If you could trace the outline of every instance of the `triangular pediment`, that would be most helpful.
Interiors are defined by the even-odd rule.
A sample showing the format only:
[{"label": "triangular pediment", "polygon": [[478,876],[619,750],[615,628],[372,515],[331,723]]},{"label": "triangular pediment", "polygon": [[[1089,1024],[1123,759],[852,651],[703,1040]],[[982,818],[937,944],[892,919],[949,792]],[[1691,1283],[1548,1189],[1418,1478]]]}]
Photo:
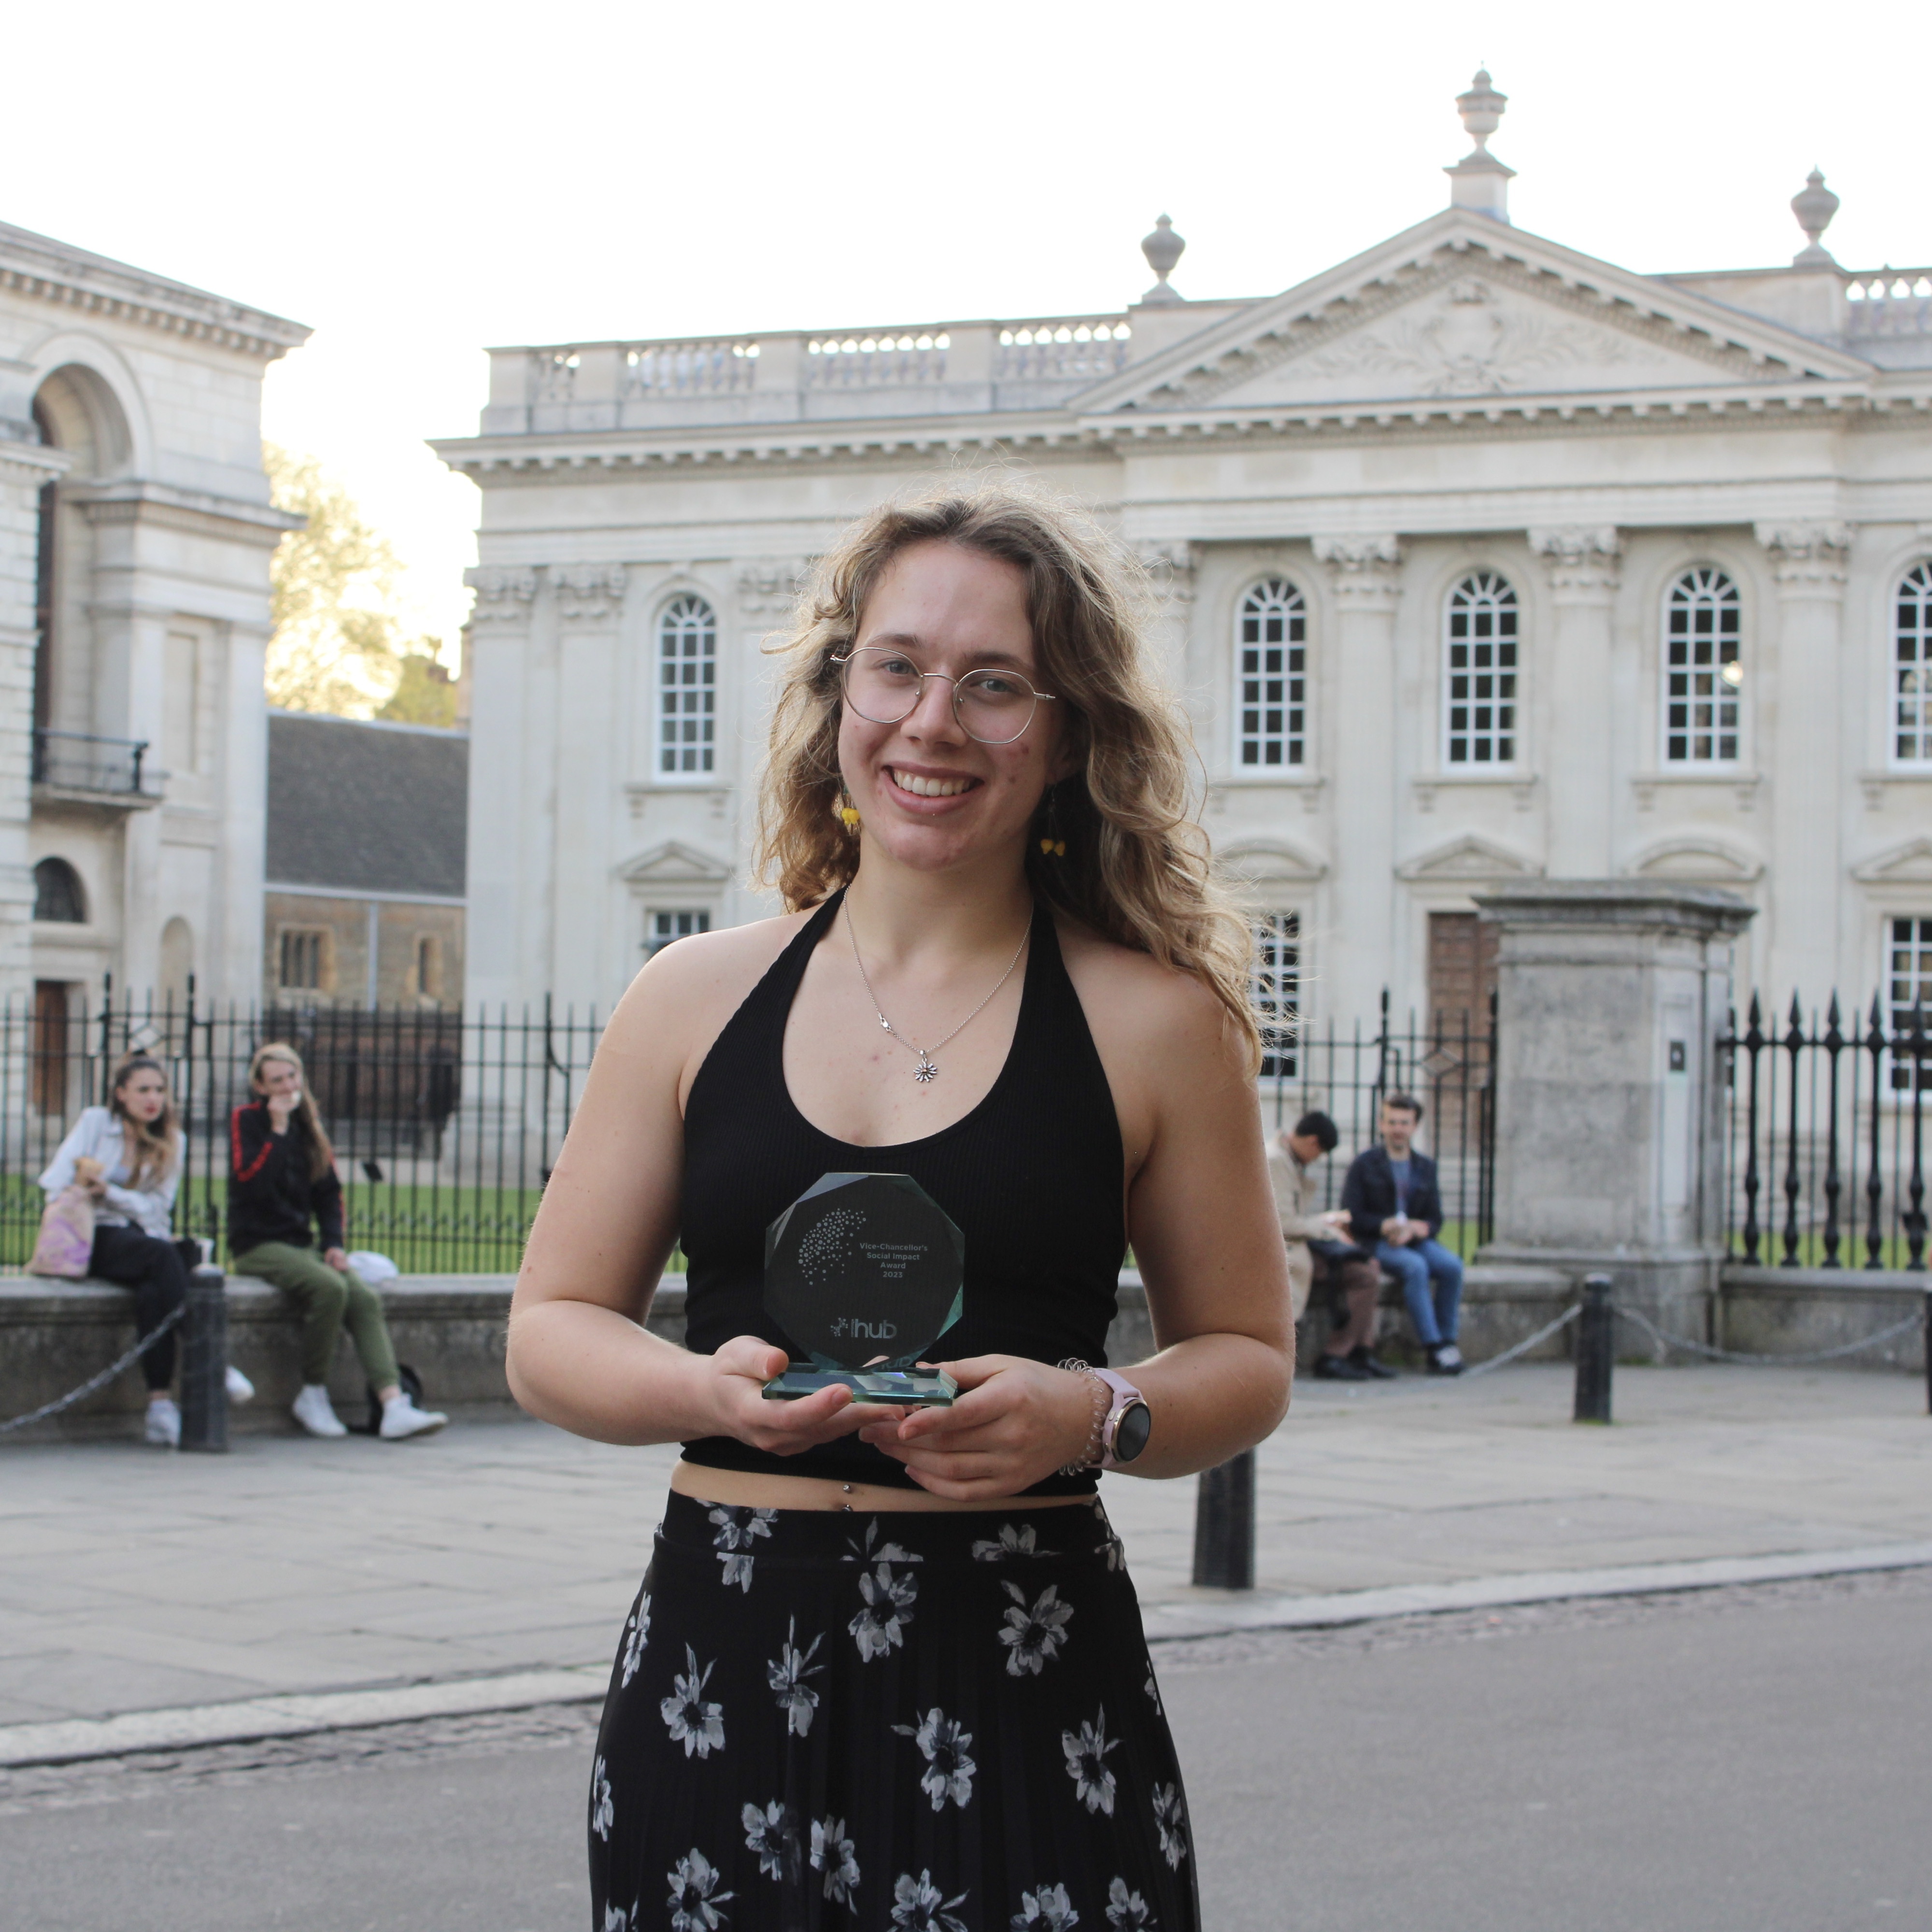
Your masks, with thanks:
[{"label": "triangular pediment", "polygon": [[1653,879],[1676,879],[1723,884],[1745,884],[1760,878],[1764,868],[1760,860],[1715,839],[1688,836],[1659,842],[1641,851],[1627,868],[1631,876]]},{"label": "triangular pediment", "polygon": [[1398,867],[1398,876],[1407,881],[1491,880],[1514,878],[1528,878],[1542,876],[1542,866],[1528,857],[1474,835],[1464,835],[1418,856]]},{"label": "triangular pediment", "polygon": [[1853,867],[1853,877],[1862,883],[1911,884],[1932,884],[1932,838],[1921,836],[1904,842]]},{"label": "triangular pediment", "polygon": [[732,878],[732,868],[727,861],[676,841],[667,841],[634,857],[618,868],[618,878],[632,885],[723,884]]},{"label": "triangular pediment", "polygon": [[1273,840],[1246,840],[1215,853],[1216,866],[1237,890],[1288,883],[1311,883],[1321,878],[1328,869],[1324,860],[1289,841]]},{"label": "triangular pediment", "polygon": [[1857,378],[1872,373],[1869,363],[1677,287],[1615,267],[1480,215],[1453,208],[1277,298],[1255,303],[1084,393],[1071,405],[1084,414],[1209,408],[1232,410],[1438,400],[1446,398],[1639,392]]}]

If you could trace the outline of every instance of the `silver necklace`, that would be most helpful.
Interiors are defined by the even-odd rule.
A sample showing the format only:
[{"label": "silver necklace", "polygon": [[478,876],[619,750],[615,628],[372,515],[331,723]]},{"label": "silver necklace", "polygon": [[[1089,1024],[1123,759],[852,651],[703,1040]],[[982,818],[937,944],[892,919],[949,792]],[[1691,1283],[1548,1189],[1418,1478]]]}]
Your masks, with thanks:
[{"label": "silver necklace", "polygon": [[847,904],[844,920],[857,968],[881,1027],[894,1040],[915,1054],[919,1060],[913,1077],[921,1084],[931,1084],[940,1071],[933,1056],[964,1029],[1005,984],[1018,964],[1030,935],[1030,921],[1010,963],[992,989],[962,1021],[930,1050],[913,1043],[898,1034],[880,1008],[866,970]]}]

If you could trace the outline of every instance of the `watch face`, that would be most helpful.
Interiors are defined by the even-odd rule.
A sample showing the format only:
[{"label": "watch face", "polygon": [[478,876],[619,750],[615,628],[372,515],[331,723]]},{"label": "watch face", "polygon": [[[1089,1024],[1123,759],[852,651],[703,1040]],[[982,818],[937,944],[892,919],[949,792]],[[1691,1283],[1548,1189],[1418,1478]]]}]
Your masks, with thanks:
[{"label": "watch face", "polygon": [[1145,1448],[1151,1431],[1151,1414],[1145,1402],[1136,1400],[1125,1408],[1116,1426],[1112,1452],[1116,1462],[1125,1463],[1136,1460]]}]

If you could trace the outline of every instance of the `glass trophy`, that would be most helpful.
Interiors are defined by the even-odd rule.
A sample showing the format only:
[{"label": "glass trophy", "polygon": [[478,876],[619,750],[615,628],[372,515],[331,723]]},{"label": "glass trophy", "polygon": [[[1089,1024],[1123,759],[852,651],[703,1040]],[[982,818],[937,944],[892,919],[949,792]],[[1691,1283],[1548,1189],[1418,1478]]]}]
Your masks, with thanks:
[{"label": "glass trophy", "polygon": [[763,1396],[773,1400],[801,1400],[830,1386],[847,1386],[857,1401],[904,1407],[950,1406],[958,1385],[945,1373],[916,1367],[959,1316],[963,1300],[964,1240],[959,1229],[910,1177],[902,1174],[827,1173],[766,1228],[764,1307],[790,1342],[794,1359],[785,1372],[764,1384]]}]

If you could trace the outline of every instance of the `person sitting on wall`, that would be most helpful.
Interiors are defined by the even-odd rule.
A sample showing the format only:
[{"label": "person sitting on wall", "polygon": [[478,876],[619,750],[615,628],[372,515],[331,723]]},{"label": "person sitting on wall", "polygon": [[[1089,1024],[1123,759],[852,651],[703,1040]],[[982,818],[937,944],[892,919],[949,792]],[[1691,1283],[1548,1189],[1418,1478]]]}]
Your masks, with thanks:
[{"label": "person sitting on wall", "polygon": [[[133,1290],[137,1336],[145,1338],[185,1300],[190,1270],[202,1263],[200,1244],[172,1236],[172,1217],[182,1168],[182,1136],[164,1069],[152,1055],[137,1052],[126,1055],[112,1070],[108,1106],[86,1107],[38,1183],[51,1199],[76,1182],[93,1198],[95,1232],[88,1262],[89,1275]],[[179,1408],[170,1394],[176,1363],[176,1334],[164,1334],[140,1358],[148,1396],[143,1438],[149,1445],[178,1448],[182,1426]],[[229,1399],[239,1404],[253,1396],[253,1385],[232,1366],[226,1376]]]},{"label": "person sitting on wall", "polygon": [[1380,1144],[1366,1150],[1352,1162],[1342,1194],[1354,1236],[1400,1283],[1412,1325],[1426,1353],[1430,1373],[1460,1375],[1466,1364],[1456,1342],[1463,1271],[1462,1262],[1438,1239],[1444,1220],[1434,1161],[1413,1149],[1412,1140],[1424,1113],[1421,1102],[1406,1093],[1394,1093],[1384,1098],[1379,1114]]},{"label": "person sitting on wall", "polygon": [[1330,1330],[1314,1362],[1312,1372],[1318,1378],[1361,1381],[1396,1375],[1372,1352],[1381,1276],[1379,1267],[1369,1252],[1342,1237],[1350,1222],[1346,1209],[1318,1210],[1314,1166],[1337,1145],[1340,1132],[1326,1114],[1312,1111],[1270,1142],[1267,1162],[1288,1259],[1294,1319],[1299,1323],[1309,1300],[1318,1265],[1346,1317]]},{"label": "person sitting on wall", "polygon": [[[404,1390],[380,1297],[350,1268],[345,1252],[343,1192],[331,1144],[305,1084],[301,1058],[289,1044],[273,1042],[257,1049],[249,1067],[252,1100],[236,1108],[230,1118],[231,1173],[228,1200],[228,1238],[234,1270],[265,1279],[292,1298],[303,1312],[302,1387],[291,1411],[299,1425],[312,1436],[338,1438],[348,1432],[333,1410],[325,1383],[345,1326],[382,1408],[380,1436],[392,1442],[431,1432],[446,1425],[446,1414],[418,1409]],[[322,1252],[314,1251],[318,1228]]]}]

